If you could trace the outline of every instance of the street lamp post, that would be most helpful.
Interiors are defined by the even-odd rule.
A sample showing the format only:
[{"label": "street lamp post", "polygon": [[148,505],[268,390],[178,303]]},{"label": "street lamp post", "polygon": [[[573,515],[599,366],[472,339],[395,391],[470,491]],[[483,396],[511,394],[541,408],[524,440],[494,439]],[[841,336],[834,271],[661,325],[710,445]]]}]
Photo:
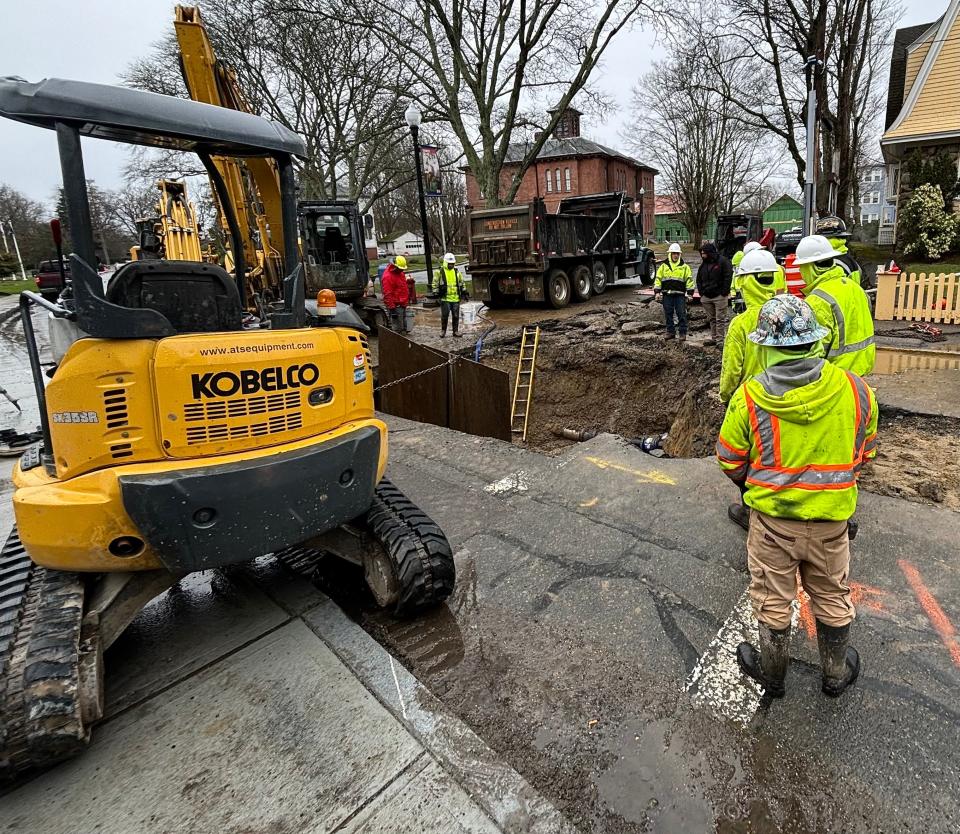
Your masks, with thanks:
[{"label": "street lamp post", "polygon": [[412,102],[406,110],[404,116],[412,135],[421,222],[427,277],[428,291],[432,286],[433,278],[427,213],[424,189],[419,141],[419,128],[422,120],[421,113]]},{"label": "street lamp post", "polygon": [[14,247],[19,264],[22,278],[25,282],[27,278],[15,232],[12,222],[8,219],[7,223],[9,232],[11,236]]}]

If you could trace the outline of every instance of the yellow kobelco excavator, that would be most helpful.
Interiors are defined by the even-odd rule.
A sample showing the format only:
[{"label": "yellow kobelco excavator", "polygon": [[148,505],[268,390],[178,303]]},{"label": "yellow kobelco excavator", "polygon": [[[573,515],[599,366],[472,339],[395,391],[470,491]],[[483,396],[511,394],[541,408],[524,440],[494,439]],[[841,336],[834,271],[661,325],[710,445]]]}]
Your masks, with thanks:
[{"label": "yellow kobelco excavator", "polygon": [[[386,480],[387,428],[374,414],[371,370],[363,323],[327,290],[306,305],[297,247],[293,157],[305,151],[297,135],[259,116],[136,90],[54,79],[34,84],[10,77],[0,81],[0,116],[56,131],[72,244],[72,291],[58,304],[26,291],[19,300],[41,418],[42,444],[25,453],[14,471],[16,527],[0,555],[0,777],[8,778],[80,752],[103,711],[103,653],[147,602],[188,572],[240,563],[268,553],[332,552],[360,563],[377,602],[403,615],[447,598],[456,578],[450,547],[441,530]],[[216,188],[223,188],[210,156],[272,158],[279,170],[284,231],[282,299],[269,310],[269,328],[243,329],[243,271],[233,279],[219,265],[175,260],[136,260],[117,270],[105,291],[97,272],[80,136],[196,152],[205,163]],[[47,311],[56,365],[46,386],[31,313],[35,306]],[[237,218],[228,215],[228,223],[237,244]],[[221,193],[221,206],[229,213],[230,201]]]}]

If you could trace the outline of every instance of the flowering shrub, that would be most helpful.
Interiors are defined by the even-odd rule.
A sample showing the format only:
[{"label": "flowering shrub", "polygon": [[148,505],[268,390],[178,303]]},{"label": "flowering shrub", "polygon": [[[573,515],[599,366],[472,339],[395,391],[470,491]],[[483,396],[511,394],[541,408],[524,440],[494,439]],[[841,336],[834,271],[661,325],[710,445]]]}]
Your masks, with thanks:
[{"label": "flowering shrub", "polygon": [[960,224],[957,217],[945,210],[941,189],[938,185],[924,184],[917,187],[901,208],[898,223],[904,254],[930,260],[939,259],[950,250],[960,230]]}]

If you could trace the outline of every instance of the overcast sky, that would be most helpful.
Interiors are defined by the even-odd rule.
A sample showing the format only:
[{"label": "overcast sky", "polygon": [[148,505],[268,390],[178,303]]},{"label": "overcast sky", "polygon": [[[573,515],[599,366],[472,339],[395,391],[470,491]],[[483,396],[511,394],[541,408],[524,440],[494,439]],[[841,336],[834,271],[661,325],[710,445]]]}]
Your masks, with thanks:
[{"label": "overcast sky", "polygon": [[[0,76],[17,75],[33,82],[49,76],[114,84],[125,67],[172,27],[174,2],[164,0],[4,0],[4,42],[0,57]],[[36,199],[52,205],[54,191],[59,183],[59,165],[54,134],[0,118],[0,180]],[[618,135],[625,118],[630,89],[635,81],[661,53],[650,31],[624,31],[609,49],[598,84],[622,107],[603,124],[584,118],[583,133],[607,145],[621,145]],[[111,143],[97,140],[83,140],[87,176],[105,187],[115,187],[120,181],[126,152]],[[904,0],[906,12],[900,26],[912,25],[934,19],[948,6],[947,0]]]}]

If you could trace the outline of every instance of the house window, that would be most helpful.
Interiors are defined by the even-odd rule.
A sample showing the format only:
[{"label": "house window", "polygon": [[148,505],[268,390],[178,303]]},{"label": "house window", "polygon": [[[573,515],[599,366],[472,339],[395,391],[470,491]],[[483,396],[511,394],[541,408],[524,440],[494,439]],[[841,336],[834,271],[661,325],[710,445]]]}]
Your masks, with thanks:
[{"label": "house window", "polygon": [[863,203],[868,205],[873,204],[879,204],[880,200],[880,195],[879,191],[871,191],[864,194]]},{"label": "house window", "polygon": [[548,168],[545,173],[546,189],[548,193],[552,192],[552,171]]},{"label": "house window", "polygon": [[569,168],[564,168],[565,182],[565,191],[570,193],[571,189],[571,173]]},{"label": "house window", "polygon": [[882,178],[882,174],[880,170],[872,170],[865,178],[865,182],[873,183],[880,182]]},{"label": "house window", "polygon": [[555,171],[556,185],[556,189],[559,193],[562,189],[561,172],[561,168],[557,168]]}]

